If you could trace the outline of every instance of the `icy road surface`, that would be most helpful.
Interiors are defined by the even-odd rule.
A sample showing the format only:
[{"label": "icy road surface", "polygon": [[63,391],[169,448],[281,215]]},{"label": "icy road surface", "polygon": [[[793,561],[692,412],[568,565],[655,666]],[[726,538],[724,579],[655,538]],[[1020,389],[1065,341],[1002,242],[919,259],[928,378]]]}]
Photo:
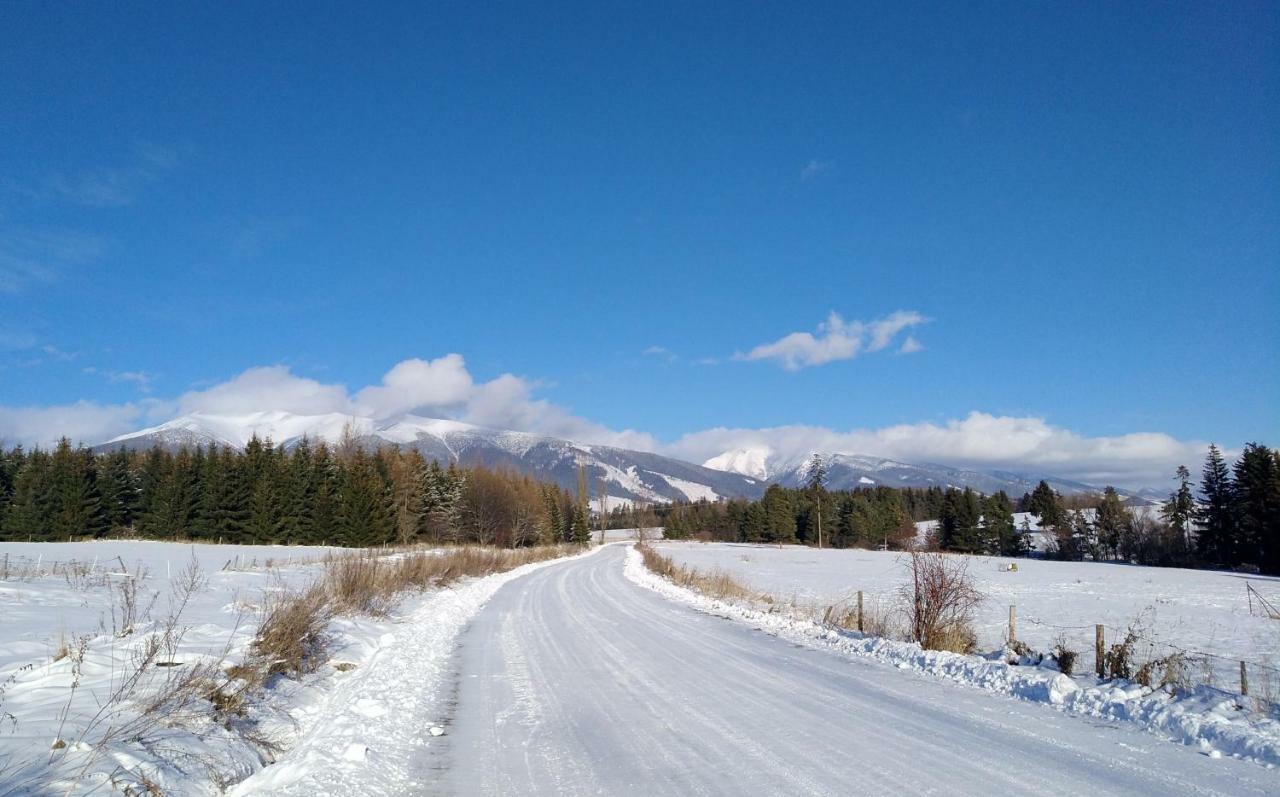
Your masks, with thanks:
[{"label": "icy road surface", "polygon": [[624,546],[612,546],[596,555],[544,568],[503,586],[459,640],[456,714],[446,734],[418,763],[431,793],[513,795],[521,794],[686,795],[796,794],[815,795],[933,794],[1244,795],[1280,794],[1280,773],[1249,762],[1212,758],[1133,728],[1062,715],[1054,710],[896,670],[880,662],[843,659],[819,650],[801,648],[738,623],[700,613],[631,583],[623,576]]}]

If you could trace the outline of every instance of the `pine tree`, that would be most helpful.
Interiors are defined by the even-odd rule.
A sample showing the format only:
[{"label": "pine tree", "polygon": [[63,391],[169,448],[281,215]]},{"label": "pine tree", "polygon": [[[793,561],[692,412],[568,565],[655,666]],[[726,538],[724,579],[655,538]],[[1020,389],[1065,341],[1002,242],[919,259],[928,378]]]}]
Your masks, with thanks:
[{"label": "pine tree", "polygon": [[1201,527],[1197,539],[1198,554],[1202,561],[1217,564],[1235,564],[1239,562],[1236,543],[1236,531],[1233,512],[1234,490],[1229,469],[1219,449],[1211,443],[1202,472],[1201,491],[1203,503],[1195,515]]},{"label": "pine tree", "polygon": [[1059,496],[1049,485],[1047,481],[1041,480],[1027,500],[1027,510],[1038,517],[1041,527],[1045,529],[1055,528],[1062,524],[1064,512]]},{"label": "pine tree", "polygon": [[37,448],[27,455],[23,464],[16,474],[11,502],[5,518],[4,535],[8,540],[48,540],[53,538],[54,533],[51,520],[53,504],[53,489],[49,454]]},{"label": "pine tree", "polygon": [[1235,515],[1238,526],[1238,549],[1241,561],[1256,564],[1265,573],[1280,573],[1280,464],[1275,453],[1262,444],[1250,443],[1245,446],[1241,456],[1233,468],[1234,476]]},{"label": "pine tree", "polygon": [[52,502],[52,532],[57,540],[68,539],[74,536],[101,536],[107,529],[97,485],[94,459],[89,451],[82,449],[73,449],[68,439],[64,437],[58,442],[51,460]]},{"label": "pine tree", "polygon": [[1120,547],[1120,541],[1129,520],[1128,514],[1116,490],[1110,486],[1106,486],[1102,500],[1097,509],[1095,524],[1099,550],[1109,558],[1117,558]]},{"label": "pine tree", "polygon": [[796,527],[795,516],[791,501],[785,490],[774,483],[767,488],[761,502],[764,519],[763,540],[770,542],[794,542],[796,537]]},{"label": "pine tree", "polygon": [[393,536],[393,530],[387,486],[373,461],[362,450],[358,450],[340,468],[338,496],[335,515],[335,532],[340,544],[353,547],[369,547],[390,542]]},{"label": "pine tree", "polygon": [[108,533],[119,533],[132,528],[138,508],[140,490],[137,475],[133,469],[131,454],[122,448],[100,458],[98,465],[98,483],[105,523]]},{"label": "pine tree", "polygon": [[570,542],[577,545],[586,545],[590,543],[590,530],[585,511],[581,504],[575,504],[572,515],[569,538]]},{"label": "pine tree", "polygon": [[1196,511],[1194,496],[1191,489],[1191,479],[1189,470],[1181,464],[1177,469],[1175,477],[1179,485],[1161,509],[1161,515],[1172,531],[1180,541],[1180,548],[1190,549],[1191,523]]},{"label": "pine tree", "polygon": [[984,500],[982,507],[984,527],[987,531],[989,552],[1007,556],[1023,556],[1028,551],[1024,536],[1018,532],[1014,523],[1012,502],[1004,491],[999,491]]}]

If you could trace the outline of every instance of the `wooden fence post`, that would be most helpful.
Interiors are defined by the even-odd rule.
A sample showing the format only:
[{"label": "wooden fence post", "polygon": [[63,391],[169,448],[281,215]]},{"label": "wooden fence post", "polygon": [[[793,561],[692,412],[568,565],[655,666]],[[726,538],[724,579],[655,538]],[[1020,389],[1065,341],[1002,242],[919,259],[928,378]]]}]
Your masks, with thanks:
[{"label": "wooden fence post", "polygon": [[1009,607],[1009,613],[1008,628],[1009,642],[1011,645],[1015,643],[1017,639],[1016,632],[1016,605],[1011,604]]},{"label": "wooden fence post", "polygon": [[1242,660],[1240,662],[1240,687],[1242,696],[1249,696],[1246,662]]},{"label": "wooden fence post", "polygon": [[1099,678],[1105,677],[1105,657],[1104,634],[1104,626],[1098,623],[1095,627],[1095,643],[1096,673]]},{"label": "wooden fence post", "polygon": [[863,591],[859,590],[857,593],[857,626],[859,633],[864,633],[864,613],[863,608],[864,604],[863,599]]}]

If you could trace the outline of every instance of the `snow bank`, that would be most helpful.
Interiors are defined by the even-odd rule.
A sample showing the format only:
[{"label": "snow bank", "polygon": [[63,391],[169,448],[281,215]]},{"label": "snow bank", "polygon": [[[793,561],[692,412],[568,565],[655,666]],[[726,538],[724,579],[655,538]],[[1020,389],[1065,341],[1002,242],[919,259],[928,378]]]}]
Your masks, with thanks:
[{"label": "snow bank", "polygon": [[[426,595],[389,631],[381,636],[361,665],[342,675],[328,691],[309,700],[296,700],[293,714],[298,730],[286,756],[232,788],[230,795],[330,795],[344,797],[401,794],[425,788],[409,765],[420,750],[447,731],[447,667],[458,635],[496,591],[507,583],[537,569],[567,561],[563,558],[530,564]],[[601,549],[594,548],[578,556],[588,556]]]},{"label": "snow bank", "polygon": [[[974,626],[980,650],[999,650],[1003,645],[1010,605],[1017,605],[1017,637],[1035,650],[1048,651],[1060,637],[1075,651],[1093,651],[1095,623],[1105,625],[1108,641],[1117,641],[1135,620],[1145,625],[1143,636],[1157,644],[1222,656],[1214,664],[1218,685],[1236,685],[1239,659],[1260,665],[1280,666],[1280,623],[1250,610],[1246,583],[1280,603],[1280,579],[1219,571],[1146,567],[1115,563],[1071,562],[972,556],[963,558],[977,587],[988,599],[977,610]],[[896,591],[908,581],[905,554],[853,549],[819,549],[795,545],[781,547],[743,544],[663,542],[655,548],[680,564],[704,570],[721,569],[752,589],[820,608],[848,601],[861,589],[869,603],[883,608],[896,601]],[[1258,670],[1254,686],[1260,686],[1262,670]],[[1164,655],[1169,649],[1160,646],[1154,653]]]},{"label": "snow bank", "polygon": [[1280,723],[1240,707],[1233,695],[1202,687],[1182,696],[1127,682],[1099,682],[1092,678],[1068,677],[1046,666],[1012,666],[1000,660],[922,649],[917,645],[833,629],[807,619],[753,606],[712,599],[663,579],[646,568],[639,553],[630,548],[624,572],[635,583],[702,611],[749,624],[763,631],[795,643],[834,651],[843,655],[875,658],[902,669],[946,678],[956,682],[1034,702],[1045,703],[1072,714],[1131,722],[1185,744],[1197,745],[1207,753],[1253,759],[1269,767],[1280,765]]}]

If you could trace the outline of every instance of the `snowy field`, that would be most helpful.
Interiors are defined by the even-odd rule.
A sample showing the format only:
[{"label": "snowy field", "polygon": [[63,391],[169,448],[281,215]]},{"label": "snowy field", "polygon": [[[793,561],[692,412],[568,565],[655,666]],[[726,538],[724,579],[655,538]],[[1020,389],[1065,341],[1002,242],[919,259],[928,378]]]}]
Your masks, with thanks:
[{"label": "snowy field", "polygon": [[[15,793],[41,793],[34,786],[61,783],[60,794],[74,781],[80,781],[73,793],[109,793],[109,783],[136,782],[155,758],[171,755],[178,746],[191,782],[241,777],[263,766],[259,751],[193,709],[191,717],[166,716],[158,727],[136,725],[138,710],[198,665],[240,660],[256,629],[265,596],[312,580],[330,549],[320,547],[197,545],[142,541],[102,541],[81,543],[0,543],[0,784],[19,787]],[[335,658],[361,659],[385,630],[386,622],[342,619],[333,622]],[[130,680],[150,638],[161,633],[171,624],[173,642],[155,657],[156,663],[131,688]],[[267,708],[248,719],[263,729],[289,722],[285,713],[273,718]]]},{"label": "snowy field", "polygon": [[[1246,583],[1280,606],[1280,579],[1214,571],[1142,567],[1118,564],[967,556],[969,570],[986,600],[979,609],[976,627],[980,650],[999,650],[1004,640],[1010,605],[1017,606],[1017,638],[1044,652],[1060,638],[1081,653],[1085,669],[1093,664],[1094,624],[1105,624],[1108,643],[1118,640],[1135,621],[1142,627],[1142,636],[1156,645],[1147,652],[1167,653],[1166,645],[1223,657],[1212,661],[1219,686],[1233,690],[1238,685],[1238,659],[1260,666],[1280,667],[1280,622],[1259,613],[1256,600],[1252,616]],[[663,542],[657,549],[683,564],[702,569],[722,568],[751,589],[809,606],[821,607],[854,599],[857,590],[863,590],[866,607],[889,608],[897,604],[896,590],[907,581],[906,557],[900,553],[859,550],[820,550],[798,546],[774,547],[742,544]],[[1016,561],[1017,571],[1004,569]]]}]

